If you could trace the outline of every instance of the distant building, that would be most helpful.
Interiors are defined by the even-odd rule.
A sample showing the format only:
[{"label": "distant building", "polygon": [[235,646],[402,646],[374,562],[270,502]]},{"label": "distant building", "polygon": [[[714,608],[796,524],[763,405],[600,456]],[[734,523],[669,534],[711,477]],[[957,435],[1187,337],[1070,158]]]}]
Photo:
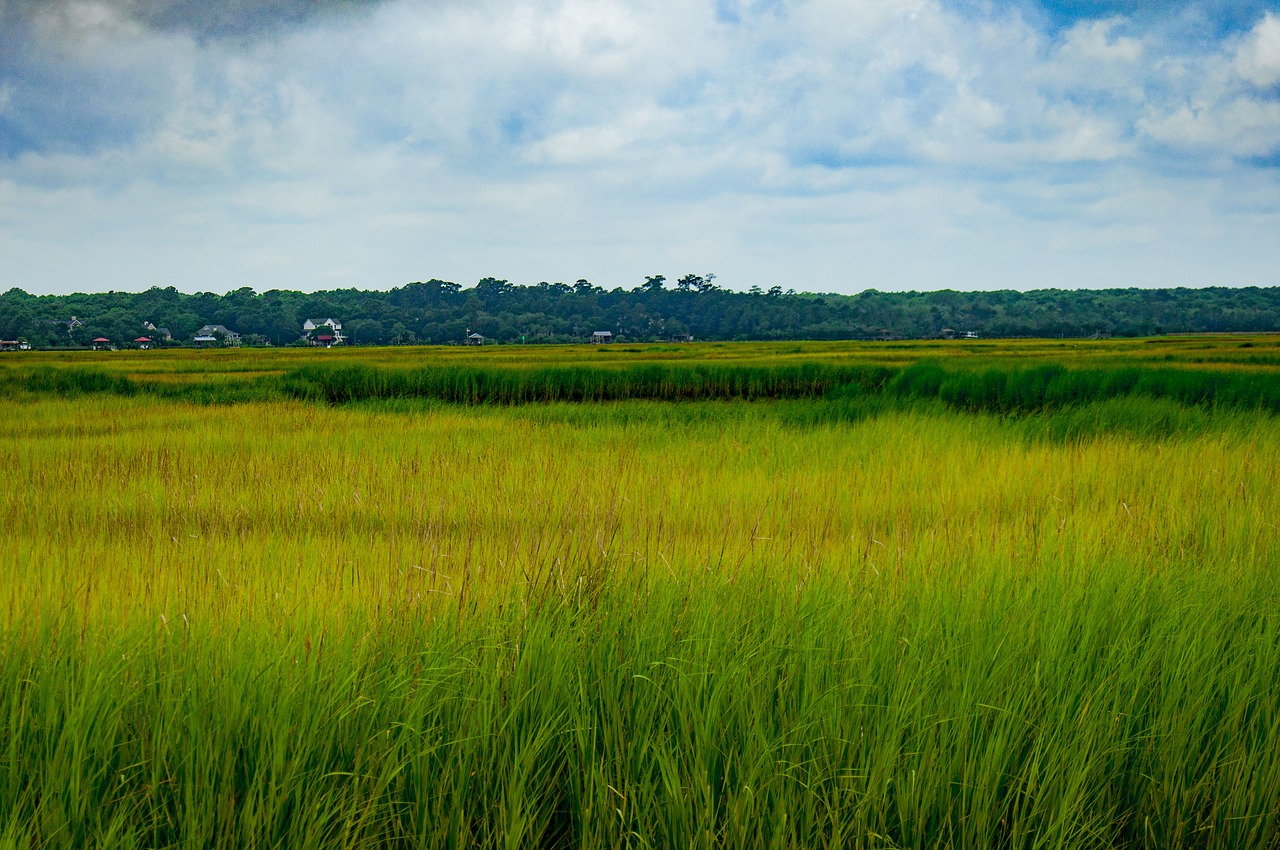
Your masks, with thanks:
[{"label": "distant building", "polygon": [[69,337],[75,329],[83,326],[83,322],[74,316],[67,320],[59,319],[48,319],[42,320],[46,323],[53,326],[57,326],[60,330],[65,329]]},{"label": "distant building", "polygon": [[141,324],[144,329],[153,333],[155,339],[162,341],[172,341],[173,337],[169,329],[164,327],[158,327],[149,321],[145,321]]},{"label": "distant building", "polygon": [[485,342],[485,337],[478,333],[473,332],[466,337],[466,345],[483,345]]},{"label": "distant building", "polygon": [[613,342],[613,334],[609,331],[597,331],[592,334],[591,342],[594,344],[608,344]]},{"label": "distant building", "polygon": [[965,339],[979,339],[979,336],[978,332],[972,331],[966,331],[961,335]]},{"label": "distant building", "polygon": [[198,344],[217,344],[220,334],[225,345],[236,345],[240,343],[241,335],[220,324],[208,324],[198,329],[193,341]]},{"label": "distant building", "polygon": [[303,338],[310,341],[313,345],[327,347],[344,343],[347,338],[342,332],[343,323],[332,318],[327,318],[322,320],[308,319],[303,322]]},{"label": "distant building", "polygon": [[0,351],[30,350],[30,344],[22,340],[0,340]]}]

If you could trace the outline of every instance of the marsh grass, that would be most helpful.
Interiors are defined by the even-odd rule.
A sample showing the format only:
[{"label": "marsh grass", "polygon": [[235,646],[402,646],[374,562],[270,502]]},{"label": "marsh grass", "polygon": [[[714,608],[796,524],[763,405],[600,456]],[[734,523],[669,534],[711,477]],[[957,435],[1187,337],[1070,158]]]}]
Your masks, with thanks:
[{"label": "marsh grass", "polygon": [[[459,348],[379,349],[331,352],[284,351],[118,352],[91,357],[41,353],[0,363],[0,397],[82,396],[91,394],[142,395],[203,405],[289,399],[336,404],[379,400],[420,399],[459,404],[589,403],[644,399],[662,401],[821,399],[827,401],[882,397],[899,409],[921,400],[936,400],[963,411],[1021,415],[1129,398],[1168,400],[1187,407],[1280,410],[1280,372],[1271,356],[1256,354],[1255,342],[1228,337],[1214,340],[1146,341],[1163,343],[1155,348],[1136,342],[1095,346],[1041,343],[973,344],[948,350],[945,344],[867,344],[731,345],[620,347],[514,347],[482,352]],[[1275,340],[1256,337],[1256,344],[1275,348]]]},{"label": "marsh grass", "polygon": [[[136,374],[78,363],[39,365],[91,372],[18,387],[27,366],[10,367],[0,445],[8,472],[0,489],[0,847],[488,847],[1223,848],[1280,847],[1280,586],[1275,469],[1280,467],[1280,425],[1259,397],[1184,394],[1176,378],[1138,376],[1123,393],[1099,390],[1122,366],[1021,362],[986,344],[972,366],[852,363],[855,376],[892,369],[877,391],[829,388],[810,394],[608,400],[442,399],[438,394],[376,391],[383,374],[422,367],[397,360],[358,364],[375,390],[345,400],[256,392],[312,364],[281,357],[255,379],[238,353],[200,399],[96,382]],[[496,369],[510,396],[564,377],[556,365],[515,361]],[[834,374],[816,365],[744,363],[740,386]],[[630,387],[718,376],[714,362],[666,362]],[[236,404],[215,403],[220,379],[248,388]],[[579,385],[629,379],[597,363]],[[734,363],[733,346],[706,354]]]}]

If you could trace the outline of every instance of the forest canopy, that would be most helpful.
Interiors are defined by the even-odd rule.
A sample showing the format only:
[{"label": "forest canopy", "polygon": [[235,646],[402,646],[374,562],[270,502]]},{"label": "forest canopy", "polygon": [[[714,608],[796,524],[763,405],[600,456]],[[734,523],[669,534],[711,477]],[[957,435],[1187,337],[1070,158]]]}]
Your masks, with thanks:
[{"label": "forest canopy", "polygon": [[740,292],[717,287],[714,275],[685,275],[673,281],[655,274],[633,289],[605,289],[586,280],[522,285],[486,277],[470,288],[437,279],[412,283],[387,291],[345,289],[307,293],[277,289],[259,293],[246,286],[226,293],[185,294],[172,287],[126,292],[35,296],[15,287],[0,296],[0,339],[25,341],[36,347],[86,346],[99,337],[122,343],[166,329],[173,344],[189,343],[201,327],[218,324],[239,334],[245,344],[289,345],[301,342],[305,320],[341,322],[349,344],[457,344],[474,332],[493,342],[563,343],[588,341],[595,331],[611,331],[616,341],[844,339],[919,339],[951,336],[1028,337],[1148,336],[1169,333],[1255,332],[1280,331],[1280,287],[1075,290],[882,292],[870,288],[856,295],[816,294],[773,287]]}]

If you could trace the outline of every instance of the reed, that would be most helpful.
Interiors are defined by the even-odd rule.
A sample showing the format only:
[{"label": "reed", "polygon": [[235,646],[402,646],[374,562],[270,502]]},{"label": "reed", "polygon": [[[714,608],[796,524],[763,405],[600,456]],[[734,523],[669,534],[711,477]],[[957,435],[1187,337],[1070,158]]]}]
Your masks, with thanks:
[{"label": "reed", "polygon": [[[371,846],[1142,848],[1280,847],[1280,574],[1279,496],[1271,481],[1280,461],[1280,424],[1265,400],[1267,364],[1237,364],[1233,347],[1176,350],[1233,362],[1152,364],[1126,385],[1123,366],[987,345],[953,361],[844,362],[828,348],[636,352],[647,362],[474,361],[475,353],[440,352],[439,375],[400,351],[317,364],[270,352],[272,369],[236,352],[208,380],[179,357],[146,375],[110,360],[35,364],[128,378],[135,392],[77,377],[25,384],[28,365],[5,365],[0,442],[7,474],[0,492],[0,847]],[[154,389],[165,375],[190,375],[207,398]],[[335,399],[315,387],[335,386],[346,368],[357,391]],[[218,401],[221,381],[245,391],[232,405]]]}]

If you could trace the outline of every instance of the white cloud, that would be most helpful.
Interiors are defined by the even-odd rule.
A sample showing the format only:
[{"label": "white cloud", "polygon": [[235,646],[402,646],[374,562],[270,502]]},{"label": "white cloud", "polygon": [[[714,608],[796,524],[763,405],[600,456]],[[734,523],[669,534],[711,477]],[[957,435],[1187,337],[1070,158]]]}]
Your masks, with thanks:
[{"label": "white cloud", "polygon": [[1143,57],[1144,47],[1141,41],[1132,37],[1114,36],[1114,31],[1123,20],[1118,18],[1104,20],[1082,21],[1067,31],[1059,55],[1068,61],[1101,64],[1121,63],[1130,65],[1139,61]]},{"label": "white cloud", "polygon": [[1152,139],[1160,143],[1213,156],[1260,157],[1280,150],[1280,101],[1260,101],[1247,97],[1238,97],[1230,101],[1196,106],[1184,106],[1172,113],[1139,121],[1139,126]]},{"label": "white cloud", "polygon": [[1254,84],[1261,87],[1273,86],[1280,82],[1280,15],[1268,12],[1263,19],[1258,23],[1236,53],[1235,68],[1240,75]]},{"label": "white cloud", "polygon": [[[661,267],[720,271],[728,285],[778,282],[810,289],[845,265],[873,269],[879,288],[1038,284],[1157,282],[1157,273],[1239,269],[1240,282],[1261,282],[1280,195],[1255,194],[1249,209],[1235,208],[1225,184],[1274,185],[1271,171],[1242,181],[1239,160],[1280,151],[1280,100],[1261,88],[1280,80],[1280,17],[1268,15],[1244,38],[1187,50],[1122,18],[1082,22],[1058,34],[1041,32],[1011,10],[966,15],[939,0],[815,0],[741,9],[738,22],[717,20],[713,4],[673,4],[649,0],[481,0],[475,3],[391,0],[364,17],[322,19],[275,35],[224,41],[145,29],[104,2],[53,3],[39,18],[40,37],[64,59],[66,74],[106,74],[98,93],[142,78],[132,132],[0,158],[0,216],[9,223],[3,251],[14,275],[74,279],[91,266],[154,283],[213,289],[248,282],[256,286],[393,285],[432,275],[470,281],[490,272],[522,281],[588,276],[628,283]],[[24,81],[19,77],[0,83],[0,117],[21,109]],[[1205,237],[1228,220],[1230,232],[1258,236],[1257,245]],[[1019,274],[1048,251],[1056,267]],[[52,247],[75,238],[77,253]]]}]

